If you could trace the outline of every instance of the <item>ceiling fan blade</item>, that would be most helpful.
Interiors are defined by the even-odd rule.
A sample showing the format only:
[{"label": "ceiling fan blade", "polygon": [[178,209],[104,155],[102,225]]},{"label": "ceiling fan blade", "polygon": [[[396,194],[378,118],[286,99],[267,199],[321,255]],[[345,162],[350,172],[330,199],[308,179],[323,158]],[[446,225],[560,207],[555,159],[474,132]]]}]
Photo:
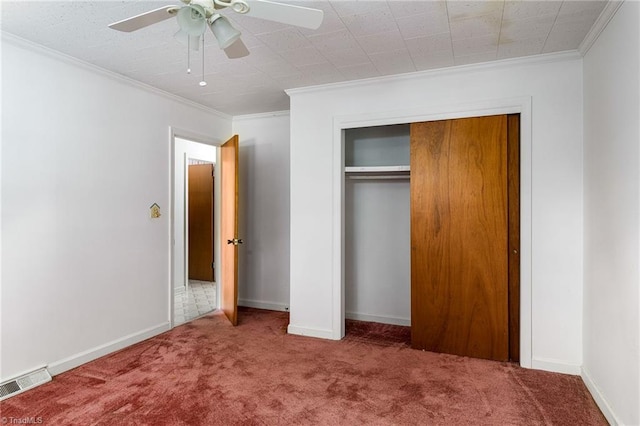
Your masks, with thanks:
[{"label": "ceiling fan blade", "polygon": [[131,32],[151,25],[157,23],[175,16],[176,12],[180,9],[180,6],[166,6],[134,16],[111,24],[108,27],[116,30],[126,32]]},{"label": "ceiling fan blade", "polygon": [[317,29],[322,23],[324,13],[322,10],[293,5],[273,2],[266,0],[245,0],[250,7],[250,11],[245,14],[248,16],[282,23],[312,29]]},{"label": "ceiling fan blade", "polygon": [[235,59],[247,56],[250,53],[248,49],[241,39],[238,39],[232,44],[224,50],[225,53],[229,59]]}]

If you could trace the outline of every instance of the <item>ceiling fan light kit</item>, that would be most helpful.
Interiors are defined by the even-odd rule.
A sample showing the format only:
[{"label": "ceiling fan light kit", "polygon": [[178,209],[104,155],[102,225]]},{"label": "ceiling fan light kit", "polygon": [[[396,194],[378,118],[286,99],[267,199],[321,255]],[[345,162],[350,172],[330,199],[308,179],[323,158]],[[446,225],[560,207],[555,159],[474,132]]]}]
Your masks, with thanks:
[{"label": "ceiling fan light kit", "polygon": [[221,49],[224,50],[240,38],[241,32],[234,28],[225,17],[219,14],[214,14],[210,20],[209,27],[216,38]]},{"label": "ceiling fan light kit", "polygon": [[[180,42],[187,45],[187,50],[198,50],[201,38],[203,42],[203,66],[204,68],[204,34],[208,26],[218,42],[219,46],[231,60],[249,55],[249,51],[240,38],[242,33],[232,26],[228,19],[217,11],[228,8],[239,14],[246,14],[253,17],[316,30],[321,25],[323,18],[323,11],[315,9],[264,0],[231,0],[227,2],[220,0],[180,0],[186,5],[182,6],[166,6],[110,24],[110,28],[125,32],[132,32],[175,16],[180,29],[174,36]],[[199,86],[206,86],[203,69],[203,79]]]},{"label": "ceiling fan light kit", "polygon": [[177,14],[177,22],[181,29],[190,36],[200,36],[205,32],[207,25],[204,8],[198,5],[189,5],[180,9]]}]

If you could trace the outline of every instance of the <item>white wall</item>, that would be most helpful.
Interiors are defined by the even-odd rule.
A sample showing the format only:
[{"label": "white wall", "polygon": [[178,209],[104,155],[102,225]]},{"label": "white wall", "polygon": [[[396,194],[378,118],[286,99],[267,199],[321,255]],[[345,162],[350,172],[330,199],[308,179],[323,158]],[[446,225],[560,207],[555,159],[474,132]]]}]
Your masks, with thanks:
[{"label": "white wall", "polygon": [[239,210],[240,214],[239,233],[244,242],[239,251],[239,305],[276,310],[286,310],[289,306],[289,136],[289,113],[279,113],[237,116],[233,120],[233,132],[239,135],[239,187]]},{"label": "white wall", "polygon": [[[231,121],[221,115],[133,85],[125,81],[45,50],[3,38],[2,51],[2,282],[0,376],[3,380],[41,365],[49,365],[55,374],[107,352],[167,329],[170,323],[170,281],[171,153],[170,126],[223,139],[231,134]],[[162,218],[150,220],[149,207],[155,201],[162,209]]]},{"label": "white wall", "polygon": [[583,377],[611,423],[634,425],[640,424],[640,304],[638,288],[640,284],[640,130],[639,126],[640,112],[640,3],[627,1],[620,8],[584,58],[584,285],[584,354]]},{"label": "white wall", "polygon": [[403,325],[410,325],[411,309],[410,215],[410,183],[408,178],[400,180],[362,180],[346,179],[345,187],[345,317],[353,319]]},{"label": "white wall", "polygon": [[[186,273],[187,266],[186,261],[188,252],[185,216],[188,210],[188,195],[186,191],[188,184],[187,164],[189,159],[196,159],[216,163],[216,146],[192,141],[176,137],[174,152],[174,208],[174,259],[173,280],[175,289],[184,288],[187,280]],[[219,257],[219,238],[218,219],[216,222],[214,233],[216,240],[214,244],[215,248],[214,254],[216,264],[220,264]],[[219,276],[219,268],[215,268],[215,276]],[[219,205],[217,196],[214,200],[215,205]],[[219,185],[219,179],[215,179],[215,186]],[[219,214],[214,214],[214,218],[218,218]],[[220,193],[215,189],[213,193]],[[216,141],[220,143],[225,141]],[[216,278],[217,283],[220,280]]]},{"label": "white wall", "polygon": [[577,373],[581,364],[582,334],[582,61],[576,53],[487,65],[473,66],[365,81],[289,91],[291,102],[291,313],[289,332],[337,338],[336,332],[340,327],[334,313],[339,307],[333,306],[336,276],[334,269],[340,232],[335,225],[335,203],[341,202],[334,180],[340,167],[333,145],[334,121],[353,116],[368,116],[382,120],[401,111],[426,111],[451,110],[468,104],[530,96],[532,108],[529,118],[531,122],[531,204],[530,217],[532,230],[531,253],[531,339],[532,367]]}]

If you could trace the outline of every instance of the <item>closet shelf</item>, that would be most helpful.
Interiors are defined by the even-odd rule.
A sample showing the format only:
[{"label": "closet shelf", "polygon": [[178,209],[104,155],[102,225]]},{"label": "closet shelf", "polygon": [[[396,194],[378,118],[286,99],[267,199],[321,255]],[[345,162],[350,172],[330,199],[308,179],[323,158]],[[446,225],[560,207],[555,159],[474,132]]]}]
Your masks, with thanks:
[{"label": "closet shelf", "polygon": [[349,166],[345,167],[345,172],[350,173],[386,173],[405,172],[409,172],[411,166],[405,165],[398,166]]},{"label": "closet shelf", "polygon": [[409,178],[410,168],[408,165],[402,165],[400,166],[349,166],[345,167],[346,176],[351,179],[405,179]]}]

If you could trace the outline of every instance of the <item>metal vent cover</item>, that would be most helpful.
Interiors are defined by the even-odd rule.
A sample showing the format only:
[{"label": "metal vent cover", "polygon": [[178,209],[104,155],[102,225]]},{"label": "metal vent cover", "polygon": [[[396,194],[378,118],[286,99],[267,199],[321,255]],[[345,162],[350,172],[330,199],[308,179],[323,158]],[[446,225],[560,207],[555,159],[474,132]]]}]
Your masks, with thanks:
[{"label": "metal vent cover", "polygon": [[12,394],[21,390],[20,386],[18,384],[15,380],[1,385],[0,388],[0,398],[4,398],[4,397]]},{"label": "metal vent cover", "polygon": [[0,401],[23,392],[34,387],[52,380],[51,376],[45,367],[31,372],[20,376],[20,377],[4,382],[0,384]]}]

